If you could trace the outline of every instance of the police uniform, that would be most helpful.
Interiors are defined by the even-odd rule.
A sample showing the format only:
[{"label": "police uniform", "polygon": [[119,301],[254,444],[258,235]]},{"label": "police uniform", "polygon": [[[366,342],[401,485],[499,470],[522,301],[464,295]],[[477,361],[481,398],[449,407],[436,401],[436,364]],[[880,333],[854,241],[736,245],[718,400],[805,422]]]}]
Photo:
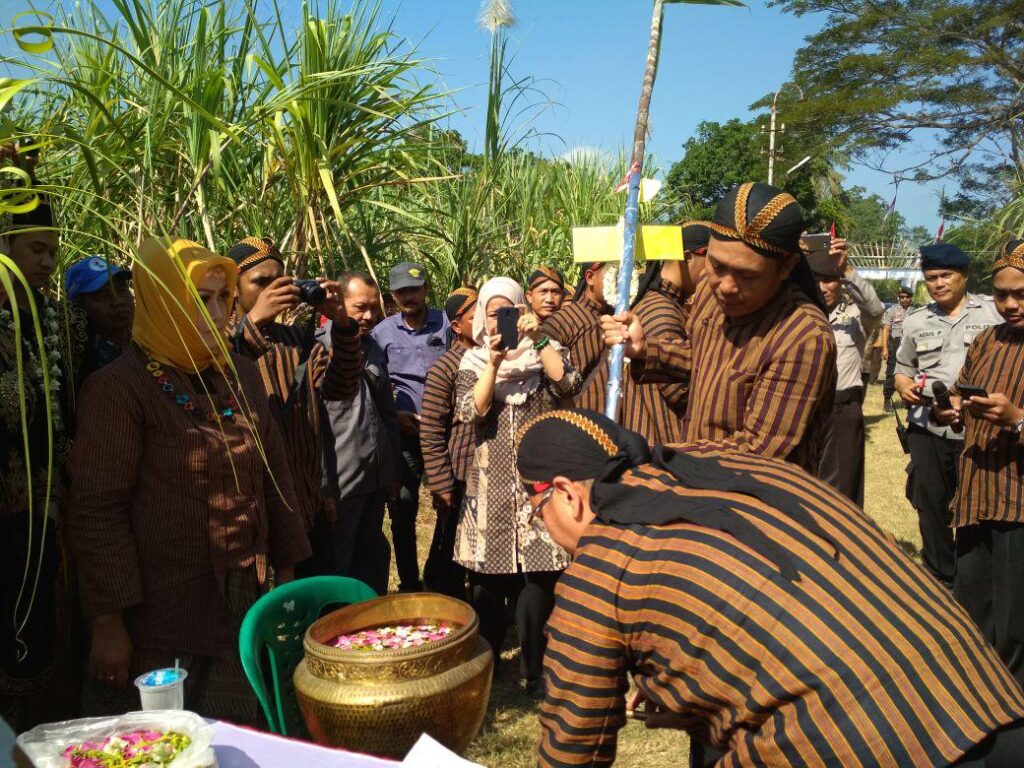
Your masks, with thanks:
[{"label": "police uniform", "polygon": [[[885,308],[871,284],[854,270],[841,277],[844,296],[828,315],[836,345],[837,380],[830,425],[822,452],[817,476],[863,508],[865,436],[863,410],[864,389],[861,371],[866,343],[880,323]],[[812,268],[819,277],[840,278],[833,258],[812,254],[809,259]]]},{"label": "police uniform", "polygon": [[[955,570],[955,556],[949,506],[957,486],[956,462],[963,445],[963,434],[929,420],[933,383],[940,381],[950,388],[955,384],[965,360],[967,349],[973,340],[987,328],[1002,322],[991,297],[969,294],[959,315],[951,318],[934,302],[911,312],[905,322],[894,373],[920,380],[921,373],[927,377],[923,391],[925,402],[909,409],[909,438],[911,461],[906,494],[918,512],[923,545],[923,559],[928,570],[943,583],[951,587]],[[955,246],[939,244],[922,248],[922,269],[965,269],[969,262],[968,257]]]},{"label": "police uniform", "polygon": [[[902,340],[904,321],[914,309],[913,305],[904,309],[898,302],[886,311],[882,324],[882,329],[889,328],[888,353],[883,391],[887,411],[891,409],[890,400],[895,391],[894,384],[894,378],[898,348]],[[899,292],[913,295],[913,288],[908,284],[902,284]]]}]

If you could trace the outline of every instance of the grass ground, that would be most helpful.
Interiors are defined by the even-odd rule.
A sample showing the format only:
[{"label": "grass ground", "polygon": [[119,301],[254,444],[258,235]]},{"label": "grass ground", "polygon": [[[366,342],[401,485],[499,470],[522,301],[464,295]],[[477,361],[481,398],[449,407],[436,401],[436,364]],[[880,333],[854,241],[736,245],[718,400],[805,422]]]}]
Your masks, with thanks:
[{"label": "grass ground", "polygon": [[[867,433],[865,511],[913,557],[919,561],[920,539],[916,516],[904,495],[906,459],[896,439],[893,416],[884,413],[880,386],[871,386],[864,408]],[[517,675],[518,650],[506,645],[503,654],[504,663],[492,691],[490,705],[481,731],[464,756],[489,768],[516,768],[535,765],[534,751],[538,736],[536,705],[519,689]],[[620,735],[616,765],[626,768],[643,768],[685,765],[688,754],[688,739],[684,733],[672,731],[646,730],[641,723],[631,721]],[[432,535],[433,514],[425,504],[417,523],[422,565]],[[396,575],[392,573],[392,589],[397,587]]]}]

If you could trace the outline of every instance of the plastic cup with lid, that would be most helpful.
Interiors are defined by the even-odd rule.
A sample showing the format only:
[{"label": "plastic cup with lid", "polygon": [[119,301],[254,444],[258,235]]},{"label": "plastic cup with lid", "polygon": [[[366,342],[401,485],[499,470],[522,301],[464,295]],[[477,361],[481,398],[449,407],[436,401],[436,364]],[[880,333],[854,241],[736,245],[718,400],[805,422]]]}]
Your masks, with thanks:
[{"label": "plastic cup with lid", "polygon": [[142,710],[146,711],[157,710],[184,710],[184,684],[188,674],[186,670],[181,668],[163,668],[144,673],[135,679],[135,684],[139,691]]}]

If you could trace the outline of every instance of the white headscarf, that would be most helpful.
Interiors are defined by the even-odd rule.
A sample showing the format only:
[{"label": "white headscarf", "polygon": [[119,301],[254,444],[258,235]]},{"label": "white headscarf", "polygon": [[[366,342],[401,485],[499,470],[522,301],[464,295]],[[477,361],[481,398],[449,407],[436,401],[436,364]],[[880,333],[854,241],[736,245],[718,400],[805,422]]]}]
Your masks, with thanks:
[{"label": "white headscarf", "polygon": [[[497,371],[494,399],[516,405],[525,403],[528,396],[540,386],[543,369],[539,352],[533,348],[533,342],[527,337],[523,337],[516,348],[508,352]],[[525,295],[523,289],[516,281],[506,277],[496,277],[485,282],[479,291],[478,308],[473,319],[473,337],[477,346],[465,353],[460,364],[460,369],[472,371],[478,375],[483,371],[490,358],[490,338],[487,332],[487,306],[493,298],[504,298],[516,305],[525,305]],[[553,339],[549,344],[556,349],[562,349]]]}]

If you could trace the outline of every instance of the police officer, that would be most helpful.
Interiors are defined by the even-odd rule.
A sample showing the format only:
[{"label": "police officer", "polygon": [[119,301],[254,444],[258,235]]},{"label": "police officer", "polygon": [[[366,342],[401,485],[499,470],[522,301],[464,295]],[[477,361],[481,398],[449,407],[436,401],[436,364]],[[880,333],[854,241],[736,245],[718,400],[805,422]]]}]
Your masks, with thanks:
[{"label": "police officer", "polygon": [[863,507],[865,436],[862,404],[865,391],[861,373],[866,343],[878,327],[885,309],[872,285],[849,264],[845,239],[832,239],[829,253],[810,252],[807,258],[819,284],[836,342],[837,383],[830,427],[822,453],[818,476],[849,498],[859,507]]},{"label": "police officer", "polygon": [[937,424],[931,417],[933,386],[938,381],[952,388],[965,361],[967,347],[984,329],[1002,322],[990,297],[969,294],[967,290],[968,256],[955,245],[940,243],[921,247],[921,268],[931,303],[910,313],[904,322],[902,340],[898,350],[894,381],[896,390],[909,409],[909,437],[911,464],[907,487],[908,498],[918,512],[925,567],[942,583],[951,587],[955,570],[955,555],[949,508],[957,483],[956,463],[963,444],[963,434],[950,427]]},{"label": "police officer", "polygon": [[910,283],[904,283],[900,285],[896,303],[886,311],[882,322],[881,339],[882,357],[886,365],[885,383],[883,387],[884,407],[886,412],[892,412],[891,398],[895,391],[894,380],[896,361],[896,353],[899,348],[902,337],[904,321],[912,309],[914,290]]}]

